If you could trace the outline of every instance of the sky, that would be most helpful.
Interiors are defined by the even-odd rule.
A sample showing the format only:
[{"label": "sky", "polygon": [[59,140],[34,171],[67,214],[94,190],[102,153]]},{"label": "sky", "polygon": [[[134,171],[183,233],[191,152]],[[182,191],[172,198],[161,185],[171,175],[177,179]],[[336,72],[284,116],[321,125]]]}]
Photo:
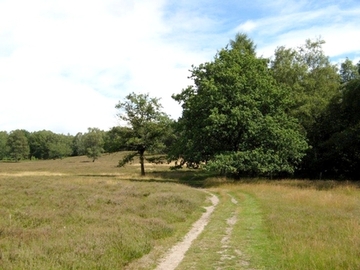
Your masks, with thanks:
[{"label": "sky", "polygon": [[56,133],[71,134],[86,132],[88,127],[96,127],[106,131],[119,124],[115,105],[130,93],[148,93],[152,97],[160,98],[165,112],[175,119],[181,116],[181,106],[170,97],[193,83],[188,78],[192,66],[213,60],[217,51],[226,46],[237,33],[246,33],[257,46],[257,54],[266,57],[272,57],[277,46],[295,48],[304,44],[306,39],[321,38],[327,42],[322,47],[333,63],[340,63],[347,57],[357,63],[360,59],[360,0],[324,0],[320,1],[300,0],[222,0],[31,0],[0,0],[0,131],[10,131],[23,128],[28,131],[50,130]]}]

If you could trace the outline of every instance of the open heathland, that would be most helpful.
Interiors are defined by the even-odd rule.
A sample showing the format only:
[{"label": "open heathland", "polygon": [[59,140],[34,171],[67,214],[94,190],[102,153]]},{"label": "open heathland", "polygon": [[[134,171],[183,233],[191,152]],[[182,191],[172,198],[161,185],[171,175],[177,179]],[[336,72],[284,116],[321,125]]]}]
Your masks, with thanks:
[{"label": "open heathland", "polygon": [[0,269],[155,269],[170,248],[180,241],[211,204],[208,193],[202,192],[204,188],[219,200],[201,234],[194,240],[177,269],[360,269],[360,186],[355,182],[288,180],[266,180],[250,179],[237,181],[214,176],[200,170],[189,170],[171,171],[168,164],[145,164],[147,175],[140,178],[140,166],[137,161],[122,168],[115,167],[123,153],[104,155],[94,162],[85,157],[74,157],[58,160],[0,163]]},{"label": "open heathland", "polygon": [[206,204],[206,194],[187,186],[174,183],[165,179],[140,178],[137,172],[138,166],[130,166],[124,169],[116,168],[118,157],[114,155],[108,155],[93,163],[84,158],[70,158],[53,161],[40,161],[17,163],[1,163],[0,184],[0,269],[117,269],[125,267],[129,262],[146,254],[156,245],[168,246],[177,240],[201,214],[203,210],[201,206]]},{"label": "open heathland", "polygon": [[347,182],[290,180],[274,181],[253,180],[233,183],[219,184],[208,189],[218,195],[220,202],[215,210],[211,221],[201,236],[195,241],[178,269],[325,269],[360,269],[360,192],[359,185]]}]

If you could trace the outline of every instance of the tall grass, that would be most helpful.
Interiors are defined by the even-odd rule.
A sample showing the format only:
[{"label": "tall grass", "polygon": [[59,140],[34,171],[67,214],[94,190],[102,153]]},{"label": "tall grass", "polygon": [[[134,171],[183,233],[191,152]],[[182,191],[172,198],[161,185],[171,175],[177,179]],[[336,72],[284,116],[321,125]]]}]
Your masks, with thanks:
[{"label": "tall grass", "polygon": [[[203,193],[183,185],[173,184],[171,179],[139,178],[137,169],[132,166],[122,170],[116,167],[117,158],[113,156],[106,156],[92,164],[82,157],[53,161],[43,161],[16,163],[0,163],[0,269],[122,269],[130,263],[153,250],[155,246],[166,246],[168,242],[173,243],[201,214],[206,195]],[[167,167],[156,167],[156,169],[167,171]]]},{"label": "tall grass", "polygon": [[[122,154],[105,155],[94,163],[85,157],[68,158],[54,161],[32,161],[17,163],[0,163],[0,269],[152,269],[166,249],[182,238],[196,219],[200,217],[206,194],[178,183],[206,187],[219,196],[220,202],[204,232],[193,244],[179,268],[188,269],[360,269],[360,193],[359,184],[347,182],[290,180],[266,181],[253,179],[235,182],[228,179],[211,177],[202,171],[170,171],[168,165],[146,164],[147,177],[140,177],[140,165],[136,162],[121,169],[116,166]],[[228,219],[236,216],[237,222],[233,226],[226,245],[222,242],[229,228]],[[237,200],[236,205],[231,199]]]},{"label": "tall grass", "polygon": [[276,265],[268,260],[268,269],[360,269],[360,191],[358,185],[347,183],[340,183],[332,181],[327,182],[299,181],[278,181],[274,182],[246,183],[234,188],[253,195],[260,202],[263,213],[264,227],[272,243],[272,247],[268,258],[276,258]]}]

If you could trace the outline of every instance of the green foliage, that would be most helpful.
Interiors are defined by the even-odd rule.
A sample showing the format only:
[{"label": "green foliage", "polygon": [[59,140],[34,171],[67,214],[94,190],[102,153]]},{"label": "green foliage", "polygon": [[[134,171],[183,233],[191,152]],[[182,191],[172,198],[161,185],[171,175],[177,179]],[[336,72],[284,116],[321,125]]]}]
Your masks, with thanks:
[{"label": "green foliage", "polygon": [[316,135],[316,139],[318,146],[317,156],[310,169],[323,177],[329,178],[354,179],[360,179],[360,174],[358,169],[360,166],[360,102],[360,78],[356,78],[344,83],[342,90],[332,101],[320,119]]},{"label": "green foliage", "polygon": [[104,132],[97,128],[88,128],[88,132],[84,134],[83,142],[84,148],[86,152],[87,157],[91,158],[94,161],[99,158],[104,151],[103,147],[104,143],[104,138],[103,140]]},{"label": "green foliage", "polygon": [[179,94],[172,97],[182,105],[183,113],[178,122],[177,131],[181,136],[173,148],[172,155],[181,157],[188,162],[193,163],[208,162],[208,169],[239,174],[245,173],[256,174],[270,174],[278,172],[293,172],[295,166],[301,159],[307,147],[307,143],[299,131],[299,127],[295,119],[287,114],[292,102],[286,88],[280,86],[274,79],[267,66],[268,60],[261,58],[257,58],[253,50],[243,48],[254,48],[252,41],[248,39],[243,34],[236,38],[236,43],[232,42],[230,49],[226,48],[219,51],[212,62],[205,63],[193,68],[191,77],[194,81],[194,85],[185,89]]},{"label": "green foliage", "polygon": [[230,40],[229,46],[230,44],[231,49],[236,50],[243,54],[250,54],[255,56],[256,54],[256,46],[253,41],[249,38],[248,38],[246,34],[241,33],[237,33],[234,40]]},{"label": "green foliage", "polygon": [[[126,150],[135,151],[140,155],[141,175],[145,175],[144,162],[144,151],[161,151],[164,147],[162,139],[168,130],[170,121],[168,116],[160,110],[162,107],[158,98],[153,98],[149,97],[149,94],[140,94],[130,93],[126,98],[124,102],[119,102],[115,107],[121,111],[118,115],[121,120],[126,122],[128,128],[120,129],[123,134],[124,142]],[[119,164],[123,164],[121,160]]]},{"label": "green foliage", "polygon": [[296,49],[287,49],[284,47],[279,47],[275,52],[275,56],[271,63],[271,70],[276,81],[286,87],[290,93],[294,102],[293,106],[290,109],[291,114],[299,120],[306,132],[311,133],[315,125],[318,118],[329,103],[333,96],[336,95],[340,85],[340,79],[338,74],[336,65],[331,64],[329,58],[323,53],[322,46],[326,41],[318,39],[314,41],[308,39],[303,46]]},{"label": "green foliage", "polygon": [[329,59],[324,53],[322,47],[325,41],[318,39],[314,41],[308,39],[303,46],[293,49],[288,49],[284,47],[279,47],[275,52],[275,56],[271,63],[271,69],[273,76],[277,82],[287,88],[294,102],[289,111],[292,116],[296,117],[302,126],[304,132],[311,147],[308,151],[297,171],[298,176],[311,177],[320,176],[317,167],[321,141],[322,140],[323,126],[322,122],[326,111],[331,101],[339,94],[341,84],[353,77],[354,67],[347,61],[343,63],[339,74],[336,65],[331,64]]},{"label": "green foliage", "polygon": [[7,145],[9,152],[9,156],[16,161],[18,161],[22,159],[27,159],[29,158],[30,150],[27,137],[26,138],[27,133],[22,130],[15,130],[11,132],[10,133],[7,140]]},{"label": "green foliage", "polygon": [[72,148],[72,143],[73,139],[71,135],[56,134],[51,131],[43,130],[42,131],[38,131],[30,133],[29,137],[30,155],[32,158],[41,159],[54,159],[66,157],[71,155],[73,151]]},{"label": "green foliage", "polygon": [[32,132],[29,140],[30,150],[30,155],[33,159],[33,157],[37,159],[49,159],[49,149],[48,145],[52,140],[53,136],[54,138],[54,133],[50,131],[44,130],[40,131]]},{"label": "green foliage", "polygon": [[131,162],[135,159],[133,158],[138,155],[138,152],[132,152],[128,154],[123,157],[123,159],[119,160],[118,167],[122,167]]},{"label": "green foliage", "polygon": [[7,140],[9,135],[8,134],[6,131],[0,131],[0,160],[4,159],[6,158],[8,154],[7,145]]},{"label": "green foliage", "polygon": [[75,156],[81,156],[86,154],[86,148],[85,150],[83,139],[84,141],[84,135],[80,132],[78,132],[74,137],[72,142],[72,146],[73,152],[72,154]]},{"label": "green foliage", "polygon": [[118,151],[125,150],[124,146],[126,143],[126,138],[128,138],[131,131],[129,128],[116,126],[112,128],[108,131],[105,133],[104,142],[104,148],[105,152],[109,153],[113,153]]},{"label": "green foliage", "polygon": [[65,135],[61,134],[57,134],[55,138],[54,142],[50,143],[49,146],[49,158],[54,159],[63,158],[69,156],[73,153],[72,144],[73,138],[70,136]]},{"label": "green foliage", "polygon": [[360,74],[359,70],[360,64],[359,66],[360,61],[357,65],[354,65],[352,61],[347,58],[346,59],[342,64],[341,62],[341,67],[340,72],[341,82],[344,83],[360,78]]}]

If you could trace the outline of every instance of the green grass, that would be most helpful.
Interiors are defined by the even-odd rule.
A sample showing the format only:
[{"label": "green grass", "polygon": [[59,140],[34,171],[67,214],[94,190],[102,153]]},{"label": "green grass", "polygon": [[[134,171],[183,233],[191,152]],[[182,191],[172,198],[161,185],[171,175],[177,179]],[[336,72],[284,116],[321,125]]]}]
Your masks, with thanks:
[{"label": "green grass", "polygon": [[[244,182],[225,187],[229,192],[240,197],[242,193],[245,198],[242,204],[238,218],[243,221],[243,228],[239,227],[237,243],[243,243],[243,251],[250,257],[249,266],[259,269],[360,269],[360,192],[358,183],[327,181],[286,180],[280,181],[254,181]],[[217,189],[225,189],[224,185]]]},{"label": "green grass", "polygon": [[[360,192],[358,187],[349,183],[342,184],[333,182],[333,186],[324,189],[324,183],[318,181],[317,185],[313,182],[304,188],[305,181],[295,181],[291,183],[284,181],[282,182],[268,183],[253,185],[245,185],[240,187],[259,199],[264,215],[265,227],[275,249],[274,254],[278,259],[274,269],[360,269]],[[295,184],[300,183],[300,188]]]}]

